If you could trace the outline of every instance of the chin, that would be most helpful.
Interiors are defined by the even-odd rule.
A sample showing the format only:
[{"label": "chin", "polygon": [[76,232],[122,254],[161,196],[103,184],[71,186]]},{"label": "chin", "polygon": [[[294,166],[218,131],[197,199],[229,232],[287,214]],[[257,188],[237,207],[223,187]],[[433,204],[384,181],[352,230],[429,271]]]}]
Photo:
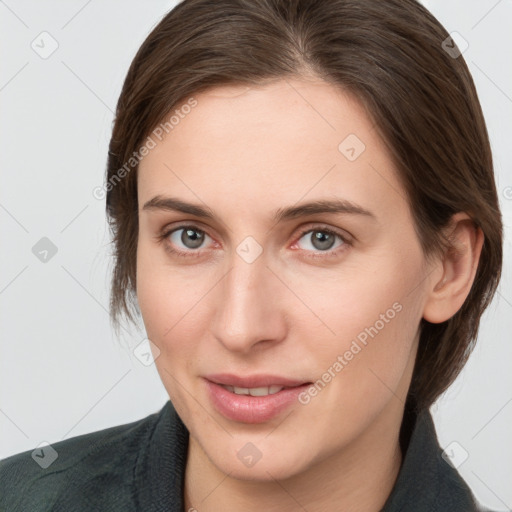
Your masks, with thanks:
[{"label": "chin", "polygon": [[[212,446],[210,452],[206,454],[210,460],[219,470],[233,478],[240,480],[265,482],[279,480],[285,480],[303,472],[314,465],[314,454],[311,458],[304,450],[305,442],[298,445],[288,445],[284,447],[286,439],[279,443],[266,443],[259,437],[252,441],[245,439],[231,442],[226,446]],[[279,450],[279,446],[286,448]]]},{"label": "chin", "polygon": [[[279,457],[274,456],[274,460],[265,461],[261,459],[252,467],[244,467],[237,458],[233,459],[225,464],[219,465],[218,468],[232,478],[239,480],[260,482],[281,481],[292,477],[306,470],[307,466],[303,467],[297,466],[293,459],[279,455]],[[284,458],[287,460],[276,460],[279,458]]]}]

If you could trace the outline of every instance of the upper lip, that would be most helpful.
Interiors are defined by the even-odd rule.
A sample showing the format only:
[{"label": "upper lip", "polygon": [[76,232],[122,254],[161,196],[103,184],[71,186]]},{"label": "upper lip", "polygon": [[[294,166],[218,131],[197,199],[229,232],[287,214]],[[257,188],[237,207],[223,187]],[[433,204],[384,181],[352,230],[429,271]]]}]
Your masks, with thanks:
[{"label": "upper lip", "polygon": [[205,376],[205,378],[210,381],[217,384],[245,388],[268,387],[272,385],[276,385],[286,387],[294,387],[306,384],[308,381],[293,379],[281,376],[266,374],[247,376],[239,376],[232,374],[213,374]]}]

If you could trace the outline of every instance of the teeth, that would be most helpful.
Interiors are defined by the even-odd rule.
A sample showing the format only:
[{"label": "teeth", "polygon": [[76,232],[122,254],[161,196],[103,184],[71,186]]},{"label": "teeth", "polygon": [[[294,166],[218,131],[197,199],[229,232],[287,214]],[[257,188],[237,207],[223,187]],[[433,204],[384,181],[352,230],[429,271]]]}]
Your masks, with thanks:
[{"label": "teeth", "polygon": [[239,395],[262,396],[266,396],[270,394],[274,394],[280,391],[285,387],[277,385],[272,385],[268,387],[246,388],[239,387],[233,386],[223,385],[224,388],[231,392]]},{"label": "teeth", "polygon": [[269,387],[269,394],[274,394],[285,388],[283,386],[273,385]]}]

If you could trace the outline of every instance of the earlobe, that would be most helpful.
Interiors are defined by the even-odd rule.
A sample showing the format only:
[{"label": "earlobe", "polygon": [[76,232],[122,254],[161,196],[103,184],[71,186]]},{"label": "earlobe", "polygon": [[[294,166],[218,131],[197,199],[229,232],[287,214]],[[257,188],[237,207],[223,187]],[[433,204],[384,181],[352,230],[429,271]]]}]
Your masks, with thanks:
[{"label": "earlobe", "polygon": [[453,216],[448,231],[451,246],[445,253],[439,264],[442,268],[441,277],[439,279],[439,272],[431,274],[436,277],[431,282],[422,317],[430,323],[441,323],[451,318],[461,308],[471,289],[477,270],[484,239],[482,229],[477,227],[467,214],[460,212]]}]

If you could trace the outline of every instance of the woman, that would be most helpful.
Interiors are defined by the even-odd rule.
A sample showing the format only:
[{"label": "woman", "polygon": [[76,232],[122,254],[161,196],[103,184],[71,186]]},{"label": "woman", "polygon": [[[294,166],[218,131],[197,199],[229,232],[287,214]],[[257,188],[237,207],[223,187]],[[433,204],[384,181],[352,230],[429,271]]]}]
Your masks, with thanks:
[{"label": "woman", "polygon": [[[438,444],[429,408],[458,375],[474,345],[481,315],[490,302],[500,279],[502,259],[502,226],[485,123],[471,76],[453,40],[433,16],[415,0],[219,0],[185,0],[164,17],[144,42],[129,69],[118,104],[109,153],[105,188],[115,250],[111,308],[116,327],[123,313],[133,321],[140,310],[157,368],[170,400],[160,412],[139,421],[55,443],[50,451],[20,453],[1,462],[1,505],[8,510],[247,510],[476,511],[479,505]],[[46,468],[34,459],[55,458]]]}]

